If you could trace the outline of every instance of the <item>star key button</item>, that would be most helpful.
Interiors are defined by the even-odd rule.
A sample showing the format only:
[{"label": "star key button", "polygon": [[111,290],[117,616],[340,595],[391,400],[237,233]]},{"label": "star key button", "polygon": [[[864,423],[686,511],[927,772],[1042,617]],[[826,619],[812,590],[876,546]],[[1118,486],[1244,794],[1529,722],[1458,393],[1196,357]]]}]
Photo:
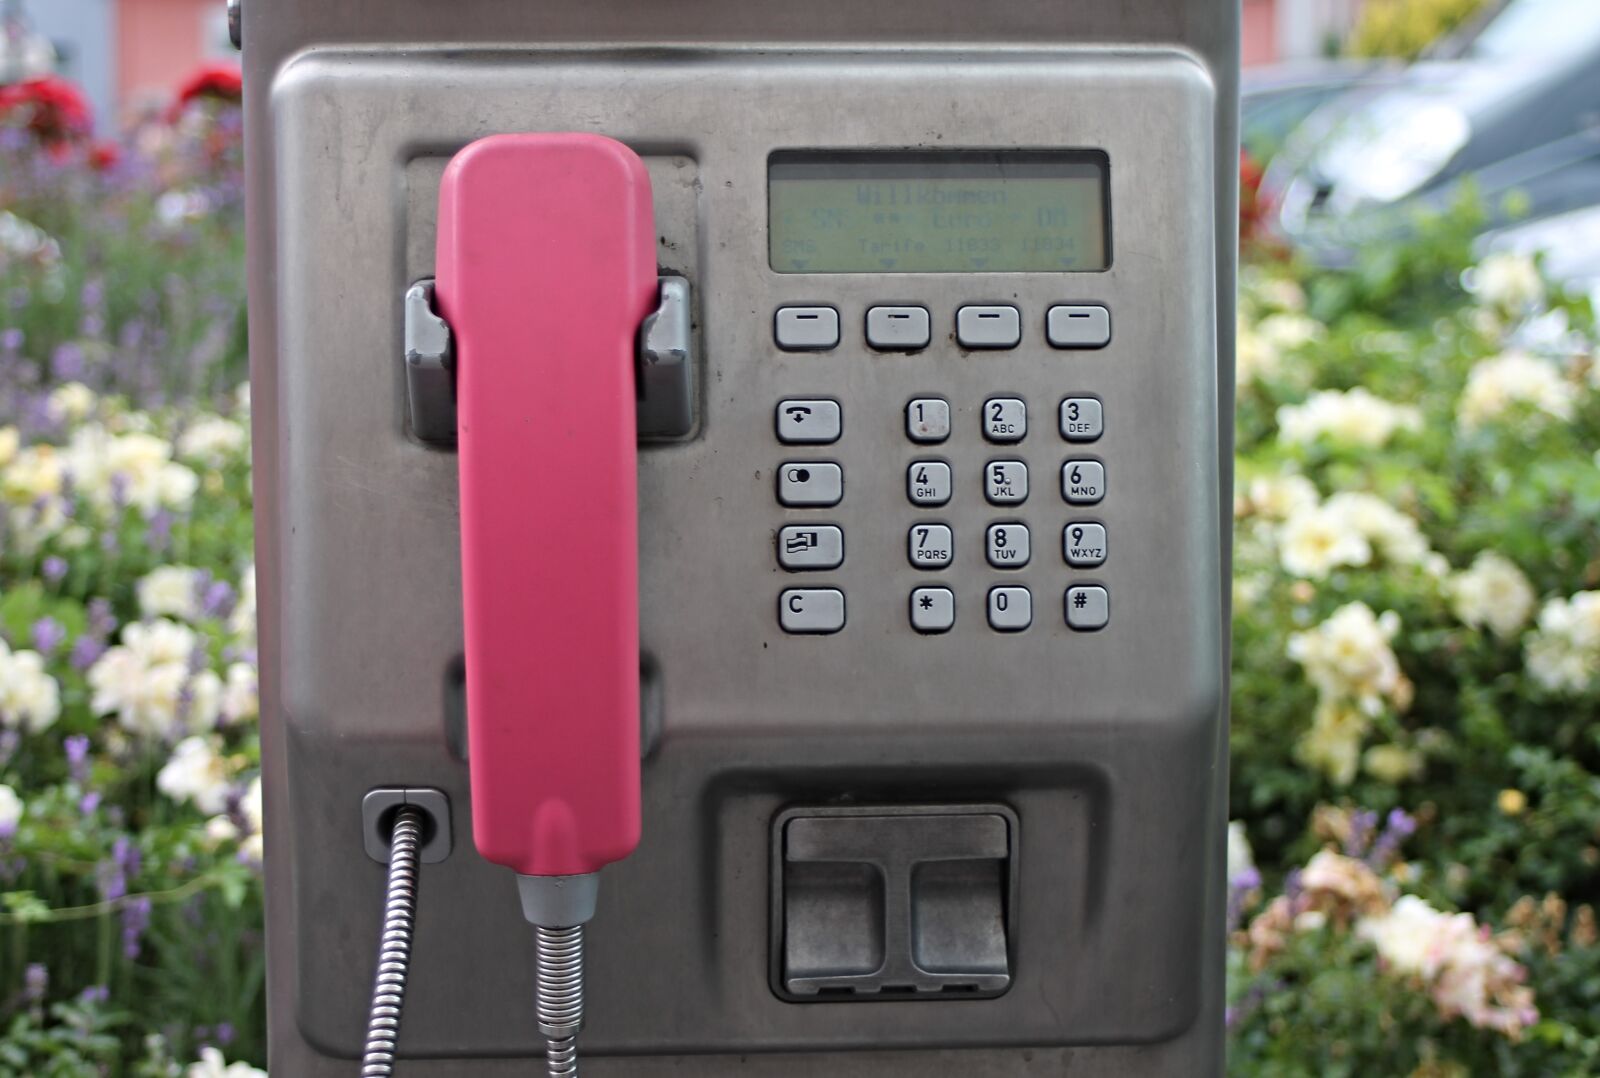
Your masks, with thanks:
[{"label": "star key button", "polygon": [[942,587],[920,587],[912,591],[910,601],[910,619],[912,627],[919,632],[929,634],[943,633],[951,629],[954,622],[954,596],[950,589]]}]

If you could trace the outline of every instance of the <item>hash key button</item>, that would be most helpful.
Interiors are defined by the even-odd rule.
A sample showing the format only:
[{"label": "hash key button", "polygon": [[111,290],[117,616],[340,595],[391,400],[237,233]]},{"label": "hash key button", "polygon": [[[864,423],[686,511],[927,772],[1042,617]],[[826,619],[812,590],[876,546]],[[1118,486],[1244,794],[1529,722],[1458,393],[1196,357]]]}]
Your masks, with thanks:
[{"label": "hash key button", "polygon": [[824,634],[838,632],[845,625],[845,596],[840,590],[831,588],[787,589],[779,596],[779,611],[780,625],[787,633]]},{"label": "hash key button", "polygon": [[1065,614],[1068,627],[1080,631],[1092,631],[1104,628],[1109,622],[1109,597],[1106,588],[1099,586],[1076,586],[1067,589],[1065,596]]},{"label": "hash key button", "polygon": [[786,444],[828,444],[838,440],[842,429],[841,406],[835,401],[823,399],[782,400],[777,407],[775,421],[778,440]]},{"label": "hash key button", "polygon": [[782,505],[790,507],[827,507],[837,505],[842,499],[843,486],[842,469],[838,463],[811,461],[787,461],[780,465],[778,472],[778,499]]},{"label": "hash key button", "polygon": [[1100,462],[1089,460],[1068,460],[1062,467],[1062,489],[1065,500],[1072,504],[1097,504],[1104,498],[1106,486],[1104,467]]}]

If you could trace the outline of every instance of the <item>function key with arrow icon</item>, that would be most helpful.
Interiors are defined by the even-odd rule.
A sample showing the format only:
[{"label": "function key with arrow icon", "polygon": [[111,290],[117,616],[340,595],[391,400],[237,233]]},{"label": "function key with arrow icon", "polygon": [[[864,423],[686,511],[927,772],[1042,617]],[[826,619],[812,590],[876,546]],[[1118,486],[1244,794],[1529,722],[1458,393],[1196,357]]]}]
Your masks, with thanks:
[{"label": "function key with arrow icon", "polygon": [[775,421],[777,437],[783,444],[829,444],[838,440],[842,432],[842,413],[838,402],[825,399],[787,399],[780,402],[776,410]]}]

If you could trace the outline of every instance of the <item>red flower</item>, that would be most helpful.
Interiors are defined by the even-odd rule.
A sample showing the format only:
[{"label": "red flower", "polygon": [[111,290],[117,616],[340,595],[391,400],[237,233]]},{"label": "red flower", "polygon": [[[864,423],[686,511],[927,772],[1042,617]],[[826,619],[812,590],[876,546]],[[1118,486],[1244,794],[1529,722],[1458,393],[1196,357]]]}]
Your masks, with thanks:
[{"label": "red flower", "polygon": [[0,88],[0,123],[18,118],[43,143],[53,145],[78,140],[89,136],[93,126],[92,111],[87,101],[71,82],[52,76],[46,76],[26,80]]},{"label": "red flower", "polygon": [[242,98],[242,78],[238,67],[225,63],[214,63],[201,66],[179,87],[176,98],[167,115],[168,122],[175,121],[191,103],[200,99],[239,102]]},{"label": "red flower", "polygon": [[122,149],[116,142],[107,140],[98,140],[90,148],[88,154],[89,163],[97,171],[106,171],[116,166],[121,159]]}]

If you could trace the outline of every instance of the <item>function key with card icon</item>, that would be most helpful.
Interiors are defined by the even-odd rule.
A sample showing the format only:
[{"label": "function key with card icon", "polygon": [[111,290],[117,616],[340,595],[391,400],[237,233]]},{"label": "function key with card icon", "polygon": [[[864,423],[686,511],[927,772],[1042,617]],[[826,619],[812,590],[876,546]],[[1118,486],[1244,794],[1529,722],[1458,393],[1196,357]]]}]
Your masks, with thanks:
[{"label": "function key with card icon", "polygon": [[844,560],[843,532],[837,525],[787,525],[779,530],[777,538],[777,556],[781,567],[793,571],[810,571],[836,569]]}]

